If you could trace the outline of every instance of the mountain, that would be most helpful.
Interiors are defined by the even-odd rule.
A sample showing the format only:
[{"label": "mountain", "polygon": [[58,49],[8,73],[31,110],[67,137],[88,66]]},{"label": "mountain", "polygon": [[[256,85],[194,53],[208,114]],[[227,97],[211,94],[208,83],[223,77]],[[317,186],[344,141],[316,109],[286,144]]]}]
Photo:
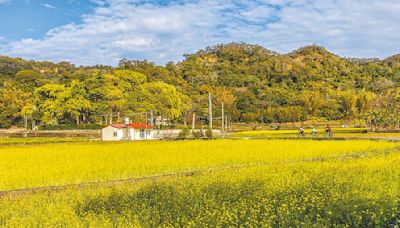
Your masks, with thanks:
[{"label": "mountain", "polygon": [[[375,59],[352,59],[340,57],[319,46],[306,46],[287,54],[280,54],[258,45],[242,43],[227,43],[208,47],[191,54],[185,55],[183,60],[177,63],[170,62],[164,66],[158,66],[151,62],[123,59],[117,67],[104,66],[78,67],[67,62],[55,63],[23,60],[23,59],[0,56],[0,82],[18,82],[22,70],[31,70],[31,87],[21,85],[21,90],[29,92],[47,84],[63,84],[68,87],[72,81],[78,81],[84,84],[89,80],[102,81],[116,70],[135,71],[147,76],[147,82],[162,82],[172,85],[180,92],[189,97],[192,104],[190,112],[194,111],[200,115],[207,116],[207,94],[213,93],[215,105],[224,102],[229,116],[235,121],[244,121],[249,122],[262,120],[266,122],[293,122],[316,118],[327,120],[351,121],[360,120],[368,122],[370,113],[378,113],[383,117],[388,116],[390,112],[395,113],[400,112],[398,89],[400,84],[400,55],[395,55],[383,60]],[[114,110],[120,113],[131,111],[122,106]],[[13,120],[17,125],[21,120]],[[97,75],[98,79],[93,79],[93,75]],[[13,118],[6,115],[6,119]],[[86,88],[89,94],[91,89]]]}]

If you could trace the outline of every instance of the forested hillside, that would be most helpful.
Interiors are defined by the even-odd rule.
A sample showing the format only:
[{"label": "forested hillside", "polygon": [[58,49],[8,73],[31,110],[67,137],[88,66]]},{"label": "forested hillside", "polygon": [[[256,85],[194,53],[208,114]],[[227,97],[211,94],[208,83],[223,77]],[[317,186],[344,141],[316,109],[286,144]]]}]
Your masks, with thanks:
[{"label": "forested hillside", "polygon": [[[23,124],[24,116],[38,124],[86,124],[90,123],[103,124],[111,121],[118,122],[124,116],[134,117],[134,113],[152,110],[155,115],[160,115],[174,121],[183,122],[185,117],[194,112],[199,116],[207,117],[207,93],[212,92],[215,106],[224,102],[226,112],[234,122],[297,122],[311,119],[352,121],[363,120],[367,123],[391,128],[400,122],[400,54],[383,60],[375,59],[347,59],[333,54],[318,46],[307,46],[287,54],[280,54],[266,49],[260,46],[241,43],[231,43],[209,47],[194,54],[185,55],[184,61],[177,63],[169,63],[164,66],[157,66],[151,62],[122,59],[118,67],[103,66],[79,67],[67,62],[58,63],[31,61],[0,56],[0,83],[3,85],[0,92],[0,127],[6,127]],[[215,115],[220,116],[220,109],[214,108]]]}]

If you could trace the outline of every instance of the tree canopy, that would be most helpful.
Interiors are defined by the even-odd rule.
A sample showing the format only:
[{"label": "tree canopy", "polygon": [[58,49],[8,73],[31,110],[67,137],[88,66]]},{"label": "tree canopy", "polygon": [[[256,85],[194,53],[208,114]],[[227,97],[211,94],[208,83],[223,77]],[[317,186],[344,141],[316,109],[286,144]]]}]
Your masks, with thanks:
[{"label": "tree canopy", "polygon": [[[383,60],[375,59],[351,59],[338,56],[319,46],[307,46],[287,54],[280,54],[266,49],[260,46],[241,43],[230,43],[208,47],[193,54],[186,55],[182,61],[177,63],[170,62],[162,67],[148,61],[122,59],[117,67],[105,66],[82,67],[65,62],[58,63],[31,61],[0,56],[0,82],[4,84],[0,91],[1,105],[1,127],[21,124],[22,116],[26,115],[33,120],[43,123],[104,123],[106,116],[117,116],[115,121],[120,121],[120,116],[152,110],[157,114],[182,122],[183,113],[192,112],[207,116],[207,94],[212,92],[214,105],[224,102],[227,113],[233,121],[294,122],[315,118],[347,121],[358,120],[383,125],[397,121],[395,117],[400,115],[398,87],[400,82],[400,56],[396,55]],[[217,115],[220,110],[214,109]]]}]

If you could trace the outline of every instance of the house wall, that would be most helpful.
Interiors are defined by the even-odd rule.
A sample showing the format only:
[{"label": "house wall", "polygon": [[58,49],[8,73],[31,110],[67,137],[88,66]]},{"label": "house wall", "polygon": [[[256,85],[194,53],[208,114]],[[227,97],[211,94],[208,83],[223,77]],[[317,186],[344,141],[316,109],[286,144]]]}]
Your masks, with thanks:
[{"label": "house wall", "polygon": [[154,139],[153,130],[151,129],[144,129],[144,135],[141,135],[141,129],[129,129],[131,130],[130,137],[131,135],[131,140],[150,140]]},{"label": "house wall", "polygon": [[[115,141],[124,140],[124,129],[115,128],[111,126],[109,126],[102,129],[102,140],[105,141]],[[154,139],[154,131],[151,129],[144,129],[144,135],[145,136],[141,137],[141,129],[137,129],[129,128],[129,140],[150,140]],[[114,132],[116,132],[118,136],[114,137],[114,136]]]},{"label": "house wall", "polygon": [[[123,129],[113,128],[115,127],[109,126],[102,129],[102,140],[105,141],[116,141],[123,140],[124,135],[123,133]],[[114,132],[118,133],[116,134],[118,135],[114,136]]]}]

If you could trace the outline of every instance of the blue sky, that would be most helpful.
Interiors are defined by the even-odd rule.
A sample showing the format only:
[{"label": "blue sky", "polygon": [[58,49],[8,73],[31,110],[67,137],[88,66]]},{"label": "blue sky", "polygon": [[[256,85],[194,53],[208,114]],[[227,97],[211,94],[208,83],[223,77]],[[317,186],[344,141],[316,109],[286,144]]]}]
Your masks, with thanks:
[{"label": "blue sky", "polygon": [[250,1],[226,0],[98,0],[0,0],[0,54],[37,60],[60,61],[69,61],[78,65],[88,65],[99,64],[116,65],[121,58],[146,59],[162,65],[171,60],[176,62],[182,60],[183,54],[192,53],[206,46],[234,41],[242,41],[254,44],[259,44],[271,50],[286,53],[303,46],[313,44],[321,45],[336,54],[349,57],[376,57],[383,58],[400,53],[400,0],[256,0]]},{"label": "blue sky", "polygon": [[0,21],[2,22],[0,28],[0,34],[5,37],[11,40],[15,40],[27,38],[33,38],[38,39],[43,38],[50,29],[72,22],[81,23],[81,15],[84,14],[90,13],[96,5],[92,1],[62,0],[49,0],[45,1],[35,0],[11,0],[7,1],[3,0],[3,3],[0,7]]}]

